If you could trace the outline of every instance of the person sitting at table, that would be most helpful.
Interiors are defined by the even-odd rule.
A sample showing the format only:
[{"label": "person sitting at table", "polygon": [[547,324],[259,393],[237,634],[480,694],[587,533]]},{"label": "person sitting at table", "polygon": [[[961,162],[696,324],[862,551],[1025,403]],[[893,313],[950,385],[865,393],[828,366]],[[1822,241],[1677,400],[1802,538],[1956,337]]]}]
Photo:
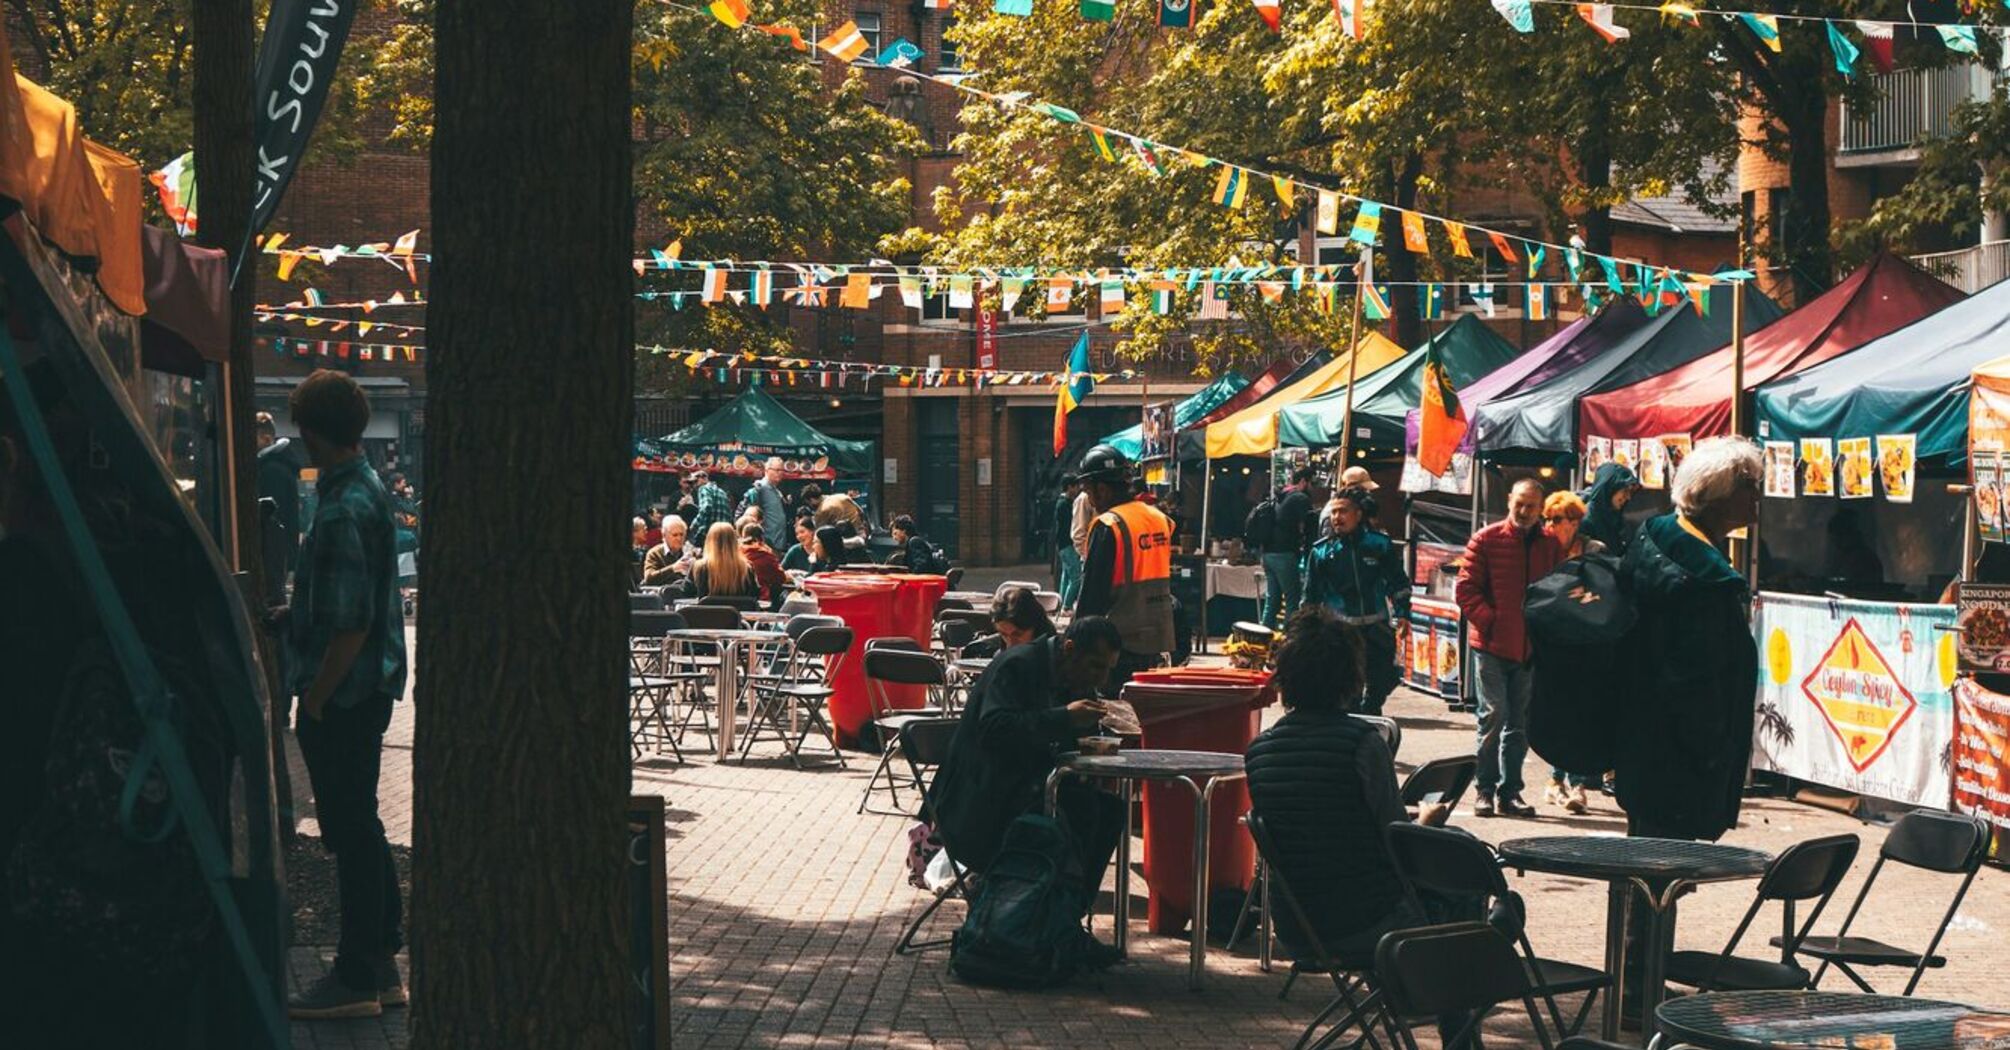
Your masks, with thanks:
[{"label": "person sitting at table", "polygon": [[798,515],[793,524],[795,542],[781,558],[780,564],[783,571],[810,573],[815,559],[815,528],[813,516],[806,512]]},{"label": "person sitting at table", "polygon": [[894,518],[891,524],[891,532],[898,550],[889,560],[903,566],[908,573],[929,574],[939,571],[935,547],[919,530],[912,516],[902,514]]},{"label": "person sitting at table", "polygon": [[818,572],[828,571],[844,565],[868,561],[867,528],[862,512],[851,498],[842,494],[835,494],[824,498],[814,517],[818,554],[812,568]]},{"label": "person sitting at table", "polygon": [[[1306,604],[1286,623],[1273,677],[1287,714],[1250,744],[1244,756],[1252,811],[1263,820],[1282,856],[1272,858],[1321,945],[1335,959],[1371,958],[1381,937],[1392,930],[1481,917],[1477,901],[1413,900],[1394,867],[1383,834],[1389,824],[1408,820],[1396,780],[1393,756],[1374,724],[1351,715],[1365,691],[1364,650],[1359,628],[1349,626],[1323,605]],[[1303,956],[1311,940],[1288,909],[1279,913],[1277,937],[1294,955]],[[1417,821],[1436,827],[1447,819],[1450,808],[1438,802],[1423,808]],[[1439,1017],[1440,1038],[1455,1036],[1470,1018],[1464,1014]],[[1478,1050],[1477,1035],[1465,1045]]]},{"label": "person sitting at table", "polygon": [[706,537],[703,559],[691,570],[693,596],[700,599],[713,596],[744,597],[759,597],[760,587],[753,568],[742,551],[739,537],[732,523],[721,521],[713,524]]},{"label": "person sitting at table", "polygon": [[688,528],[683,518],[675,515],[664,517],[661,542],[649,549],[644,557],[641,583],[646,586],[678,586],[687,580],[693,558],[686,544]]},{"label": "person sitting at table", "polygon": [[[1095,693],[1123,651],[1121,634],[1107,618],[1091,616],[1076,619],[1064,634],[1007,649],[975,681],[929,795],[929,809],[956,862],[982,873],[995,859],[1010,824],[1021,815],[1043,812],[1045,784],[1060,751],[1073,750],[1079,737],[1096,733],[1104,710]],[[1059,785],[1056,811],[1079,852],[1084,915],[1092,904],[1123,827],[1122,803],[1116,796],[1072,778]],[[1113,950],[1101,945],[1089,951],[1094,962],[1114,961]]]},{"label": "person sitting at table", "polygon": [[1008,649],[1050,637],[1056,633],[1056,628],[1033,591],[1023,587],[1012,587],[1004,590],[994,597],[990,611],[994,632],[975,639],[960,650],[959,655],[965,658],[993,658]]},{"label": "person sitting at table", "polygon": [[767,545],[762,525],[759,521],[751,521],[739,526],[742,552],[751,568],[759,587],[759,596],[765,606],[776,607],[786,596],[792,584],[774,551]]}]

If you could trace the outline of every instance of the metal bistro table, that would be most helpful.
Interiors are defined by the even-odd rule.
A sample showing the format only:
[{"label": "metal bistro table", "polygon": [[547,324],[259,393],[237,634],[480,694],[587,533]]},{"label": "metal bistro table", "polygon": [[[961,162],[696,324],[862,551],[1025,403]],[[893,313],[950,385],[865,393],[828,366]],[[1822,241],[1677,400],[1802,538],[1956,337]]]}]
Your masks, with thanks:
[{"label": "metal bistro table", "polygon": [[717,753],[721,760],[728,758],[733,750],[737,714],[739,666],[744,648],[751,661],[752,644],[776,639],[774,631],[749,629],[713,629],[687,628],[666,632],[665,637],[679,642],[712,645],[718,650],[718,661],[715,670],[715,702],[718,713]]},{"label": "metal bistro table", "polygon": [[[1617,1037],[1625,969],[1626,937],[1630,902],[1635,889],[1648,906],[1646,944],[1658,948],[1667,944],[1675,927],[1677,898],[1696,884],[1758,878],[1773,858],[1761,851],[1712,843],[1650,838],[1577,836],[1549,836],[1507,840],[1497,846],[1504,865],[1518,869],[1606,881],[1608,885],[1605,971],[1614,978],[1614,991],[1606,997],[1602,1021],[1603,1039],[1611,1040]],[[1665,951],[1651,950],[1642,961],[1642,1017],[1649,1016],[1660,1002],[1664,988]]]},{"label": "metal bistro table", "polygon": [[1121,953],[1126,949],[1128,937],[1130,861],[1135,783],[1140,780],[1161,780],[1184,784],[1194,795],[1194,896],[1190,944],[1189,988],[1200,988],[1206,947],[1210,810],[1216,785],[1246,776],[1242,755],[1220,752],[1172,750],[1133,750],[1111,755],[1062,755],[1046,783],[1046,810],[1051,816],[1055,811],[1059,781],[1065,776],[1120,781],[1124,823],[1118,845],[1113,944]]},{"label": "metal bistro table", "polygon": [[1868,1048],[1891,1050],[1993,1050],[2010,1044],[2010,1014],[1985,1011],[1959,1004],[1921,999],[1820,991],[1709,992],[1663,1002],[1656,1016],[1666,1040],[1713,1050],[1857,1050]]}]

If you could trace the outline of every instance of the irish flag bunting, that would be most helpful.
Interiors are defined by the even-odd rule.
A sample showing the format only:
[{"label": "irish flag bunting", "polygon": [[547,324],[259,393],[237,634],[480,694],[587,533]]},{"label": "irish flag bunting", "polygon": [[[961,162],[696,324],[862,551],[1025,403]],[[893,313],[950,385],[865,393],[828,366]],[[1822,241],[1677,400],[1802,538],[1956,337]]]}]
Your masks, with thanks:
[{"label": "irish flag bunting", "polygon": [[1259,16],[1270,30],[1274,33],[1281,31],[1281,0],[1251,0]]},{"label": "irish flag bunting", "polygon": [[706,265],[702,281],[702,301],[708,304],[719,302],[725,298],[727,271],[717,267]]},{"label": "irish flag bunting", "polygon": [[1103,315],[1107,317],[1121,312],[1125,305],[1125,288],[1122,281],[1113,279],[1100,281],[1100,305]]},{"label": "irish flag bunting", "polygon": [[1609,43],[1618,43],[1630,38],[1630,30],[1614,23],[1614,9],[1612,4],[1577,4],[1576,10],[1580,17],[1596,32]]},{"label": "irish flag bunting", "polygon": [[818,47],[842,62],[848,63],[860,58],[868,49],[868,44],[855,22],[847,21],[817,43]]}]

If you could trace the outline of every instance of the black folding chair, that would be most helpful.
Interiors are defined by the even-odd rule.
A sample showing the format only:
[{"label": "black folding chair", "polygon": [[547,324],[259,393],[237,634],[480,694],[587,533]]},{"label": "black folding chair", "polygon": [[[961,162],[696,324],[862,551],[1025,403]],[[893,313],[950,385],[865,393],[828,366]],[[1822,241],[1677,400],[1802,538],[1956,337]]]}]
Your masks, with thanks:
[{"label": "black folding chair", "polygon": [[[1609,987],[1612,979],[1602,970],[1537,956],[1525,928],[1525,908],[1520,897],[1509,888],[1497,856],[1488,844],[1463,831],[1405,823],[1391,823],[1385,833],[1392,863],[1413,895],[1419,890],[1443,897],[1483,900],[1518,955],[1530,993],[1544,1000],[1559,1037],[1575,1034],[1589,1018],[1599,992]],[[1555,997],[1579,992],[1588,993],[1576,1016],[1567,1024]]]},{"label": "black folding chair", "polygon": [[652,610],[660,610],[665,608],[660,592],[652,591],[648,592],[629,592],[629,598],[631,611]]},{"label": "black folding chair", "polygon": [[974,607],[969,599],[944,595],[938,598],[933,612],[938,616],[942,612],[948,610],[970,610]]},{"label": "black folding chair", "polygon": [[[1307,1025],[1292,1050],[1315,1050],[1328,1046],[1345,1033],[1358,1027],[1362,1038],[1371,1046],[1380,1046],[1372,1033],[1380,994],[1373,977],[1375,966],[1371,953],[1341,958],[1327,951],[1291,888],[1280,864],[1284,857],[1261,817],[1252,811],[1243,818],[1267,871],[1267,897],[1282,904],[1293,923],[1293,940],[1303,939],[1295,948],[1291,971],[1279,998],[1284,999],[1300,974],[1325,975],[1334,985],[1336,995]],[[1322,1025],[1332,1025],[1323,1036],[1318,1034]],[[1347,1013],[1334,1020],[1343,1007]]]},{"label": "black folding chair", "polygon": [[989,611],[982,611],[971,609],[943,609],[937,615],[938,628],[943,627],[952,622],[961,622],[969,624],[976,633],[983,633],[989,630],[993,624]]},{"label": "black folding chair", "polygon": [[965,574],[965,567],[951,566],[946,575],[947,589],[954,590],[958,588]]},{"label": "black folding chair", "polygon": [[[943,665],[930,653],[881,644],[891,639],[873,639],[864,652],[864,672],[873,723],[882,742],[882,754],[862,797],[858,812],[865,813],[874,791],[887,791],[897,814],[901,814],[897,780],[891,762],[898,748],[898,733],[905,724],[923,718],[939,718],[947,714],[939,699],[946,686],[946,673]],[[893,705],[888,685],[922,686],[926,688],[934,702],[919,708],[899,708]],[[911,639],[899,639],[909,645],[914,645]]]},{"label": "black folding chair", "polygon": [[[938,768],[946,759],[959,719],[942,717],[917,719],[902,726],[898,733],[898,746],[917,783],[923,783],[923,771]],[[951,859],[952,881],[935,891],[933,898],[923,911],[908,925],[894,949],[897,955],[912,954],[949,945],[952,939],[947,937],[921,942],[913,940],[923,924],[951,897],[967,896],[968,886],[964,867],[954,862],[955,854],[939,826],[933,833]],[[931,778],[921,787],[925,798],[929,796],[933,786]]]},{"label": "black folding chair", "polygon": [[1445,1038],[1445,1047],[1462,1047],[1479,1031],[1487,1013],[1502,1003],[1520,1001],[1543,1048],[1551,1050],[1553,1043],[1536,1006],[1523,963],[1509,937],[1489,924],[1470,922],[1392,931],[1384,936],[1377,947],[1374,975],[1384,998],[1383,1019],[1406,1050],[1418,1050],[1413,1034],[1395,1019],[1471,1012],[1473,1018],[1459,1031]]},{"label": "black folding chair", "polygon": [[945,620],[938,623],[938,635],[943,652],[954,655],[977,638],[977,629],[973,624],[963,620]]},{"label": "black folding chair", "polygon": [[681,606],[677,612],[683,615],[690,628],[710,630],[737,630],[744,626],[739,609],[724,604],[710,604],[702,602]]},{"label": "black folding chair", "polygon": [[[1833,936],[1801,938],[1798,953],[1822,961],[1808,985],[1815,988],[1832,964],[1867,994],[1875,991],[1855,967],[1907,967],[1912,971],[1902,994],[1912,996],[1926,969],[1945,967],[1946,959],[1934,953],[1986,857],[1990,837],[1987,825],[1969,816],[1921,810],[1906,815],[1894,825],[1839,930]],[[1849,936],[1849,930],[1887,861],[1931,872],[1963,877],[1924,950],[1915,953],[1871,938]]]},{"label": "black folding chair", "polygon": [[1350,717],[1368,723],[1374,727],[1388,749],[1392,758],[1399,752],[1402,739],[1401,725],[1392,718],[1377,715],[1351,714]]},{"label": "black folding chair", "polygon": [[696,604],[702,605],[723,606],[735,609],[742,612],[757,611],[759,604],[758,596],[734,595],[709,595],[699,599]]},{"label": "black folding chair", "polygon": [[[1806,840],[1785,850],[1768,865],[1751,904],[1721,952],[1678,951],[1671,954],[1666,970],[1667,980],[1703,991],[1784,991],[1808,988],[1812,983],[1809,972],[1795,961],[1797,950],[1851,866],[1861,844],[1854,833]],[[1737,956],[1736,947],[1765,904],[1770,901],[1780,902],[1782,913],[1781,958],[1777,961]],[[1796,928],[1794,919],[1797,902],[1815,901],[1804,923]]]},{"label": "black folding chair", "polygon": [[788,662],[780,674],[751,683],[752,700],[749,730],[741,740],[740,757],[744,765],[754,744],[765,739],[780,740],[795,768],[802,769],[801,751],[811,732],[821,732],[829,743],[831,755],[842,769],[847,765],[825,712],[834,675],[852,644],[853,630],[844,626],[818,625],[806,628],[791,646]]},{"label": "black folding chair", "polygon": [[1440,802],[1451,809],[1455,809],[1475,779],[1477,760],[1475,755],[1458,755],[1432,760],[1416,768],[1401,784],[1399,791],[1401,801],[1408,807],[1419,807]]},{"label": "black folding chair", "polygon": [[670,665],[664,657],[664,635],[685,625],[680,614],[659,607],[648,610],[630,610],[630,655],[631,747],[638,760],[652,747],[658,750],[667,747],[679,763],[683,762],[679,741],[681,733],[674,735],[670,720],[673,691],[689,686],[689,676]]}]

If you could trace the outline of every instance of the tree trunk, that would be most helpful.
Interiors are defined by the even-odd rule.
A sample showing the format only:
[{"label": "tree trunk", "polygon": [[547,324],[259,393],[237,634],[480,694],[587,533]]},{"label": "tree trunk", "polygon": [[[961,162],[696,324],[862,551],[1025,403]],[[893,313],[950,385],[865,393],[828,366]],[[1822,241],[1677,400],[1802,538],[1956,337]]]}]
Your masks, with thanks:
[{"label": "tree trunk", "polygon": [[619,1047],[627,1038],[629,948],[624,918],[625,801],[628,789],[626,600],[633,368],[630,79],[633,0],[441,0],[437,8],[436,125],[430,157],[434,236],[427,343],[427,552],[421,568],[416,691],[413,1047],[423,1050],[564,1046]]},{"label": "tree trunk", "polygon": [[[1391,339],[1403,348],[1414,348],[1422,342],[1422,324],[1419,311],[1420,291],[1414,282],[1418,279],[1417,258],[1409,249],[1398,223],[1398,228],[1385,232],[1385,251],[1389,260],[1387,277],[1391,282]],[[1423,159],[1421,154],[1413,152],[1404,156],[1400,169],[1394,176],[1393,199],[1396,206],[1406,211],[1415,210],[1418,180],[1422,173]]]},{"label": "tree trunk", "polygon": [[1830,242],[1829,159],[1826,143],[1826,94],[1821,88],[1819,71],[1779,112],[1789,138],[1789,202],[1784,228],[1784,260],[1792,278],[1796,305],[1807,303],[1831,286],[1833,261]]},{"label": "tree trunk", "polygon": [[[1575,152],[1578,161],[1580,182],[1595,200],[1610,189],[1612,161],[1608,123],[1611,109],[1610,88],[1604,82],[1607,78],[1603,78],[1593,85],[1591,96],[1592,118],[1582,130]],[[1587,209],[1577,219],[1588,251],[1608,257],[1612,254],[1613,225],[1609,205],[1599,204]]]}]

